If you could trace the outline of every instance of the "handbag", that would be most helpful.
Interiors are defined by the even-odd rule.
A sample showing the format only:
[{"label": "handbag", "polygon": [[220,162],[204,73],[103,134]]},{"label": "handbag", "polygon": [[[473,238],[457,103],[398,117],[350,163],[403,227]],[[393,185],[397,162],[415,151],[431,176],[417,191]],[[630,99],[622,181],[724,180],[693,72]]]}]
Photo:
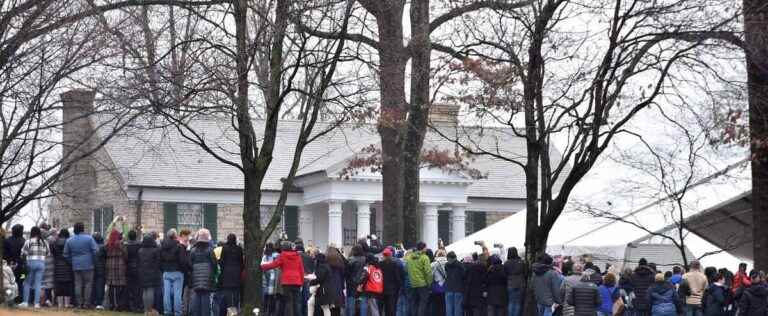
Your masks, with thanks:
[{"label": "handbag", "polygon": [[623,315],[623,314],[625,310],[625,306],[624,302],[622,298],[617,298],[614,302],[612,306],[612,315],[614,316],[618,316]]}]

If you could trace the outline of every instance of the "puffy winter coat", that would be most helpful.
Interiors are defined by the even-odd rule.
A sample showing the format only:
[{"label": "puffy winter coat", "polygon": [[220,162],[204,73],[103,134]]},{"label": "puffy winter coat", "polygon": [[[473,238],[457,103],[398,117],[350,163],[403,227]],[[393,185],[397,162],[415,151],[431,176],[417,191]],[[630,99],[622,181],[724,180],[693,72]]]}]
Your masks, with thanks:
[{"label": "puffy winter coat", "polygon": [[569,305],[573,306],[575,316],[592,316],[596,315],[602,302],[602,300],[597,286],[595,283],[582,281],[574,285],[571,289],[566,300]]},{"label": "puffy winter coat", "polygon": [[534,276],[532,280],[535,300],[539,304],[550,306],[555,303],[562,304],[562,298],[560,295],[560,290],[562,283],[561,279],[556,271],[553,270],[551,266],[539,263],[533,265]]},{"label": "puffy winter coat", "polygon": [[507,277],[507,288],[522,288],[524,281],[525,265],[521,258],[517,258],[508,260],[504,263],[504,267]]},{"label": "puffy winter coat", "polygon": [[145,238],[142,242],[141,247],[138,252],[139,262],[139,278],[142,288],[154,288],[161,285],[162,275],[160,268],[160,250],[155,241],[150,238]]},{"label": "puffy winter coat", "polygon": [[725,306],[726,294],[727,290],[721,285],[716,284],[710,284],[708,288],[705,292],[702,301],[704,310],[703,311],[705,316],[725,316]]},{"label": "puffy winter coat", "polygon": [[484,288],[487,293],[486,304],[494,306],[507,306],[507,277],[503,265],[499,264],[497,265],[491,265],[486,273],[485,284]]},{"label": "puffy winter coat", "polygon": [[72,282],[74,279],[72,267],[69,261],[64,256],[64,249],[67,239],[63,238],[58,238],[51,247],[51,251],[53,255],[54,259],[54,282],[59,283]]},{"label": "puffy winter coat", "polygon": [[191,271],[190,275],[191,277],[189,284],[192,289],[196,291],[212,291],[214,288],[214,277],[217,265],[214,254],[208,242],[197,242],[191,252],[189,256]]},{"label": "puffy winter coat", "polygon": [[648,301],[649,296],[648,294],[648,290],[654,282],[655,272],[648,266],[641,265],[637,267],[631,277],[631,282],[633,286],[635,295],[635,299],[633,302],[634,308],[641,311],[648,311],[651,307]]},{"label": "puffy winter coat", "polygon": [[647,302],[650,306],[651,316],[677,316],[677,307],[679,304],[679,300],[675,289],[671,284],[665,281],[656,283],[646,291],[646,298]]},{"label": "puffy winter coat", "polygon": [[766,315],[766,304],[768,304],[768,287],[764,284],[752,284],[751,286],[744,288],[738,304],[739,308],[739,316],[762,316]]},{"label": "puffy winter coat", "polygon": [[130,241],[130,240],[125,243],[126,257],[127,275],[130,281],[137,278],[139,273],[139,261],[138,252],[141,247],[141,243],[137,241]]},{"label": "puffy winter coat", "polygon": [[304,273],[302,257],[295,251],[282,251],[277,259],[269,263],[263,264],[260,266],[263,271],[279,268],[281,269],[280,281],[281,285],[292,285],[299,286],[303,285]]},{"label": "puffy winter coat", "polygon": [[410,253],[406,257],[406,266],[410,280],[411,287],[416,288],[430,286],[432,282],[432,272],[429,257],[421,251],[415,251]]},{"label": "puffy winter coat", "polygon": [[243,262],[244,258],[243,253],[243,249],[239,246],[235,244],[225,244],[222,248],[219,264],[221,268],[221,274],[219,278],[220,287],[225,288],[240,288],[241,284],[241,275],[243,268]]},{"label": "puffy winter coat", "polygon": [[613,286],[609,287],[604,284],[600,285],[598,289],[600,294],[602,303],[600,307],[600,312],[607,314],[612,314],[613,310],[613,304],[620,296],[620,289]]}]

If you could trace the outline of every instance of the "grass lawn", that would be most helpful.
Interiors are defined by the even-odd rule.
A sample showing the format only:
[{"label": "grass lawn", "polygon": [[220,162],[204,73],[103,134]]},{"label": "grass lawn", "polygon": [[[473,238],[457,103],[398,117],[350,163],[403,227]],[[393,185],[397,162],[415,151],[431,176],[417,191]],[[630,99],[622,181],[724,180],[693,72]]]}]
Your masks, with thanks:
[{"label": "grass lawn", "polygon": [[143,314],[120,312],[89,310],[59,309],[52,308],[30,309],[9,308],[5,307],[0,307],[0,316],[48,316],[50,315],[73,316],[135,316]]}]

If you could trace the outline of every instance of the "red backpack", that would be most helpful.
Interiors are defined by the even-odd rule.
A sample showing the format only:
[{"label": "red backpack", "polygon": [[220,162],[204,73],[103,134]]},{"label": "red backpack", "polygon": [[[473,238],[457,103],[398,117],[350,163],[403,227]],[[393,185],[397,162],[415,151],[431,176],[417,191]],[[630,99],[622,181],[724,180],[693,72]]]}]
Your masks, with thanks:
[{"label": "red backpack", "polygon": [[367,280],[364,287],[365,292],[377,294],[383,293],[383,287],[384,289],[383,280],[383,274],[380,268],[373,265],[368,265],[367,267],[368,275]]}]

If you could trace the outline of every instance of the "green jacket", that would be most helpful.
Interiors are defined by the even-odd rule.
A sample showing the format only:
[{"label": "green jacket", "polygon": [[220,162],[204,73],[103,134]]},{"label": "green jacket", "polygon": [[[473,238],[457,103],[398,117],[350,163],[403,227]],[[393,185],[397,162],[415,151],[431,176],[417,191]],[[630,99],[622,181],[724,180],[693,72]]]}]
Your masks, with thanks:
[{"label": "green jacket", "polygon": [[421,251],[417,251],[408,254],[406,257],[406,266],[411,287],[416,288],[421,287],[430,286],[432,282],[432,272],[429,257]]}]

